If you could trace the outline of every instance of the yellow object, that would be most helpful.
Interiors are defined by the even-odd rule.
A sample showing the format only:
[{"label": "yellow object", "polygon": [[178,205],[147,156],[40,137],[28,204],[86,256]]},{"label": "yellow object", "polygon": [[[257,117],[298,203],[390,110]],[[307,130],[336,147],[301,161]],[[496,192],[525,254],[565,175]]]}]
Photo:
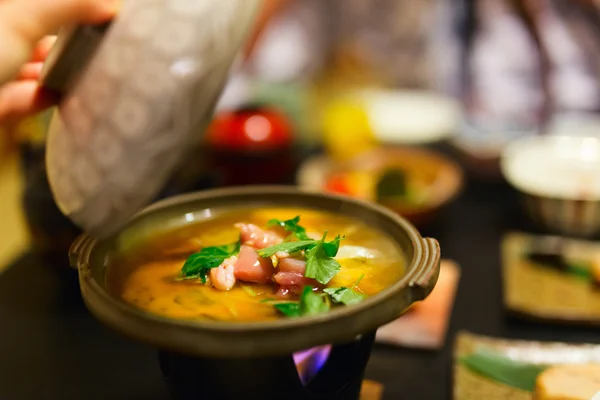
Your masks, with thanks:
[{"label": "yellow object", "polygon": [[20,141],[24,141],[38,143],[43,143],[45,139],[46,135],[46,130],[47,128],[40,116],[30,117],[22,120],[17,126],[15,130],[16,136]]},{"label": "yellow object", "polygon": [[0,198],[2,202],[0,209],[0,250],[0,272],[31,245],[30,240],[30,235],[22,208],[21,199],[24,185],[22,172],[20,166],[20,160],[16,145],[18,142],[43,143],[46,136],[47,124],[51,111],[24,119],[8,126],[0,126]]},{"label": "yellow object", "polygon": [[600,390],[600,365],[564,365],[551,368],[540,374],[537,380],[536,390],[534,396],[534,400],[591,400]]},{"label": "yellow object", "polygon": [[594,281],[600,285],[600,257],[596,257],[596,258],[592,264],[591,271],[592,277]]},{"label": "yellow object", "polygon": [[0,168],[0,199],[2,199],[2,203],[0,207],[0,220],[3,222],[0,225],[0,272],[13,261],[13,259],[28,248],[29,244],[29,235],[26,226],[20,200],[21,199],[23,184],[21,171],[19,167],[19,158],[15,155],[9,155],[4,158]]},{"label": "yellow object", "polygon": [[350,159],[363,152],[372,149],[377,145],[370,123],[368,116],[364,108],[359,102],[350,100],[340,100],[333,103],[326,108],[323,117],[323,140],[327,151],[331,157],[337,161],[344,161]]}]

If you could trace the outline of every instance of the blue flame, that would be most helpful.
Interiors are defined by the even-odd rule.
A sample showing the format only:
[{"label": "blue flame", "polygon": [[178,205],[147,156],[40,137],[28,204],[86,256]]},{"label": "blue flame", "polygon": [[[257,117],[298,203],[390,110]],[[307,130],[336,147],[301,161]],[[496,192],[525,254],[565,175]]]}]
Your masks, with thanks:
[{"label": "blue flame", "polygon": [[326,345],[295,353],[293,356],[295,361],[299,376],[303,384],[306,385],[315,377],[325,364],[331,351],[331,345]]}]

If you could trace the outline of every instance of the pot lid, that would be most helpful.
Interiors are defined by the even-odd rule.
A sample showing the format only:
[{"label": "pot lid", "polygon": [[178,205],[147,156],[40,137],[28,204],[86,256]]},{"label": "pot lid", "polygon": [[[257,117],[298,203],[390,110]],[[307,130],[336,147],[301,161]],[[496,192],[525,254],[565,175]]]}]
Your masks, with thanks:
[{"label": "pot lid", "polygon": [[50,185],[60,210],[87,232],[97,237],[110,235],[123,226],[133,214],[152,201],[192,144],[207,127],[231,66],[245,38],[260,0],[151,0],[130,0],[125,3],[118,17],[110,23],[98,26],[75,26],[64,29],[45,65],[42,82],[43,86],[61,93],[62,100],[50,126],[47,147],[47,168]]}]

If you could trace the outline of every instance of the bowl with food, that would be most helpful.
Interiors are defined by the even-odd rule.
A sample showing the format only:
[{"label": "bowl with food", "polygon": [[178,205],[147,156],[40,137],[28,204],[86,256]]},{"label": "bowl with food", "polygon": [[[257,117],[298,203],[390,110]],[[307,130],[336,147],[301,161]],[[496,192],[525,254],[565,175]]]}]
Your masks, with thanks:
[{"label": "bowl with food", "polygon": [[522,195],[526,210],[533,220],[549,232],[577,236],[590,237],[600,233],[600,138],[592,136],[549,135],[526,137],[512,142],[503,152],[501,166],[504,177]]},{"label": "bowl with food", "polygon": [[392,209],[418,226],[422,226],[434,219],[442,209],[458,195],[463,185],[463,173],[458,165],[441,154],[431,150],[416,148],[393,147],[389,148],[380,148],[364,153],[345,163],[336,163],[325,157],[318,157],[308,160],[300,169],[297,179],[299,185],[309,190],[332,192],[378,203]]},{"label": "bowl with food", "polygon": [[[100,240],[85,235],[75,242],[70,253],[72,264],[78,268],[82,295],[89,310],[101,321],[118,332],[159,349],[161,367],[175,398],[239,398],[250,393],[257,398],[338,398],[357,399],[364,371],[377,328],[397,318],[414,303],[428,297],[439,275],[440,249],[436,240],[422,238],[412,225],[396,214],[380,206],[342,196],[313,193],[285,187],[248,187],[216,190],[179,196],[156,203],[135,216],[127,226],[113,236]],[[324,349],[318,353],[323,361],[315,364],[309,382],[298,373],[296,358],[310,349]],[[231,385],[231,376],[235,376],[236,385]]]}]

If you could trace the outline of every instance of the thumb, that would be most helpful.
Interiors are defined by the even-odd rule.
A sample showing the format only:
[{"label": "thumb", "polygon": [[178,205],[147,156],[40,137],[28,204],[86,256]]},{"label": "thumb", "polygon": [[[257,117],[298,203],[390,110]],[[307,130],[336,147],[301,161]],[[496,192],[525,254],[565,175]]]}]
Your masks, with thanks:
[{"label": "thumb", "polygon": [[37,42],[47,35],[55,32],[63,25],[74,23],[99,23],[109,20],[118,10],[119,0],[6,0],[0,2],[0,43],[4,43],[0,50],[0,85],[13,78],[20,68],[30,57]]}]

